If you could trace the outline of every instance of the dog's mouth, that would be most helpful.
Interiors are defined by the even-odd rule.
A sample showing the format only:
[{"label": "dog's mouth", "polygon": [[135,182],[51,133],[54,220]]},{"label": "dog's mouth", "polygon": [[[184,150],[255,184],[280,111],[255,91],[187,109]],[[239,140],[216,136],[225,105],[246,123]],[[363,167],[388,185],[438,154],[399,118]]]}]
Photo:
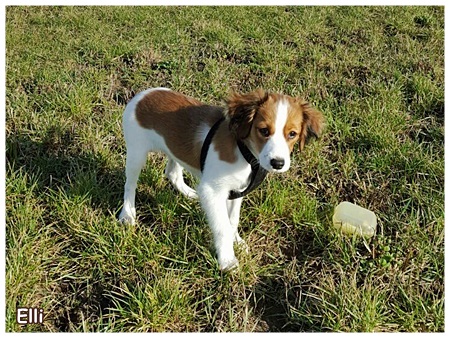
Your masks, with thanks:
[{"label": "dog's mouth", "polygon": [[289,168],[287,167],[285,168],[280,169],[268,168],[263,168],[265,169],[269,172],[274,173],[283,173],[287,171],[288,171]]}]

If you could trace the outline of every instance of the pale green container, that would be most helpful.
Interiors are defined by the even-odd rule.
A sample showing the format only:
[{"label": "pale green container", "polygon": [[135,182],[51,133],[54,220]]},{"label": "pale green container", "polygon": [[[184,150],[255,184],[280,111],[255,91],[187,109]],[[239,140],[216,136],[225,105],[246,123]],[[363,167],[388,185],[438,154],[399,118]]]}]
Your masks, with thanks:
[{"label": "pale green container", "polygon": [[341,202],[335,209],[333,217],[333,225],[345,234],[355,234],[366,237],[372,237],[376,232],[377,219],[375,213],[369,210],[349,202]]}]

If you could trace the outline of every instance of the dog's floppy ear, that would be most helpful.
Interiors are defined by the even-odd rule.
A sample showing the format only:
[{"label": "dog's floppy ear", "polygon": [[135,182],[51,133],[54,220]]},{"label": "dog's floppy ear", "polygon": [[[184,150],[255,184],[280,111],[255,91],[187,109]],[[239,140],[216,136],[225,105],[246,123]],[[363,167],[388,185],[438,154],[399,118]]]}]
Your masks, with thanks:
[{"label": "dog's floppy ear", "polygon": [[247,94],[242,94],[232,93],[226,102],[228,108],[227,112],[229,120],[229,126],[231,131],[236,135],[238,139],[244,139],[249,136],[254,117],[258,109],[268,98],[269,94],[261,89],[257,90]]},{"label": "dog's floppy ear", "polygon": [[316,138],[320,137],[324,127],[324,118],[322,113],[315,109],[307,102],[304,101],[300,104],[303,112],[303,122],[302,129],[300,137],[300,150],[303,150],[304,146],[309,142],[312,137]]}]

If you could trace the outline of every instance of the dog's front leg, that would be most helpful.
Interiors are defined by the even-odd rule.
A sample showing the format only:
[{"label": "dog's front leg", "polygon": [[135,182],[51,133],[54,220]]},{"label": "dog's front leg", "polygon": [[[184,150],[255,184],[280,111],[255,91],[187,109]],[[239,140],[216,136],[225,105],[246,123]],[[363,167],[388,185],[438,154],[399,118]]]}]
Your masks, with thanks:
[{"label": "dog's front leg", "polygon": [[204,210],[213,235],[214,242],[220,269],[224,271],[230,270],[238,266],[238,261],[235,256],[233,245],[235,238],[235,232],[230,220],[228,213],[227,200],[229,192],[218,187],[202,183],[200,183],[197,189],[201,205]]},{"label": "dog's front leg", "polygon": [[238,227],[240,215],[240,211],[242,202],[242,198],[238,198],[231,200],[227,200],[227,205],[228,213],[231,225],[233,229],[234,235],[234,242],[241,247],[248,253],[248,247],[244,240],[241,238],[238,232]]}]

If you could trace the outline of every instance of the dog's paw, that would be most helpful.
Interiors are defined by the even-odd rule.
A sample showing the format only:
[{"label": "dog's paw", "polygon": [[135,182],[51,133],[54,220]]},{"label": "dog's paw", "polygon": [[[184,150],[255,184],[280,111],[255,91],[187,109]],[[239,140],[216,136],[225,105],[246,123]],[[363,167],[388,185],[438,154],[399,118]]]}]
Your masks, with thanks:
[{"label": "dog's paw", "polygon": [[122,211],[120,214],[118,219],[120,223],[124,224],[133,225],[135,224],[135,217],[134,217],[128,213],[123,210]]},{"label": "dog's paw", "polygon": [[179,191],[181,194],[190,199],[198,199],[198,196],[196,191],[184,183],[184,182],[180,184],[181,183],[174,181],[176,182],[172,182],[173,185],[175,189]]},{"label": "dog's paw", "polygon": [[238,260],[234,257],[233,258],[233,259],[225,261],[219,262],[219,266],[221,271],[226,272],[228,272],[238,268],[239,264]]},{"label": "dog's paw", "polygon": [[198,199],[198,196],[195,190],[191,188],[188,188],[184,193],[185,196],[190,199]]}]

